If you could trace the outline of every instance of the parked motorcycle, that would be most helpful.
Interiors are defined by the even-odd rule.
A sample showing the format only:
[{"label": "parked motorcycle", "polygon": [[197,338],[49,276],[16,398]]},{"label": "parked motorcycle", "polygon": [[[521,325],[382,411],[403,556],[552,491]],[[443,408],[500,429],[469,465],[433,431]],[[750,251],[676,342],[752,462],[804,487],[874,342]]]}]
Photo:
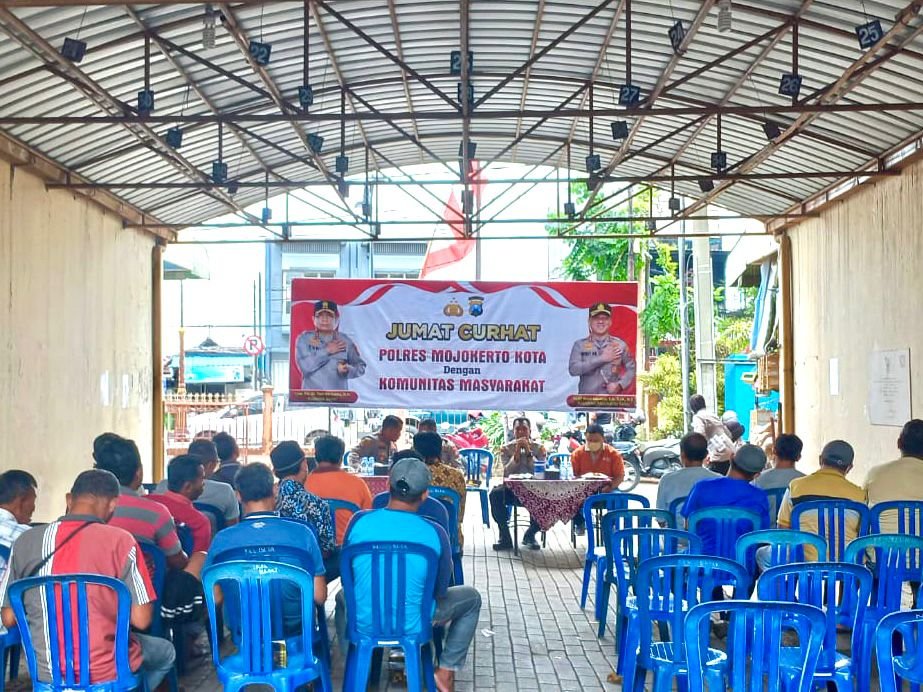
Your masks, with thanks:
[{"label": "parked motorcycle", "polygon": [[443,437],[451,441],[458,449],[475,448],[488,448],[490,443],[489,439],[480,426],[474,425],[472,426],[463,426],[459,428],[453,433],[444,433]]}]

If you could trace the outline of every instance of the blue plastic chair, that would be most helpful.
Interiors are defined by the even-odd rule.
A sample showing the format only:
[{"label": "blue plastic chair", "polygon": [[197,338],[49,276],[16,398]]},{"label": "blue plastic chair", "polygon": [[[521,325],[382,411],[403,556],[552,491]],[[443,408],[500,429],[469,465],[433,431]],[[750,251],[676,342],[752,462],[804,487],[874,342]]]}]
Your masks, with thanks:
[{"label": "blue plastic chair", "polygon": [[[919,582],[923,573],[923,538],[916,536],[906,536],[895,534],[874,534],[857,538],[846,546],[844,561],[867,566],[872,570],[875,585],[870,606],[858,631],[860,643],[857,671],[858,680],[861,690],[868,689],[871,672],[871,658],[873,654],[875,626],[887,615],[900,610],[903,587],[910,582]],[[869,551],[873,551],[874,561],[870,559]]]},{"label": "blue plastic chair", "polygon": [[869,508],[861,503],[848,500],[831,498],[831,499],[808,501],[794,505],[791,516],[791,528],[801,529],[801,517],[808,513],[816,513],[818,529],[817,533],[825,539],[828,547],[827,556],[829,561],[844,561],[846,545],[846,532],[847,520],[858,521],[857,538],[868,534],[869,522]]},{"label": "blue plastic chair", "polygon": [[[684,622],[689,686],[691,690],[717,690],[732,689],[737,692],[811,692],[814,688],[814,672],[820,653],[825,627],[824,612],[815,606],[791,603],[729,600],[720,602],[698,604],[690,609]],[[709,647],[709,633],[712,614],[727,613],[729,617],[727,647],[727,654],[720,653],[724,660],[716,664],[716,651]],[[782,665],[782,631],[795,623],[799,636],[799,647],[793,647],[791,658],[798,658],[797,675],[792,678],[790,670]]]},{"label": "blue plastic chair", "polygon": [[[875,652],[879,675],[880,692],[901,692],[904,681],[918,688],[923,684],[923,657],[919,654],[923,646],[923,609],[894,612],[882,618],[876,629]],[[897,651],[907,653],[897,653],[894,648],[897,643]]]},{"label": "blue plastic chair", "polygon": [[676,498],[669,503],[668,510],[675,518],[675,523],[678,528],[684,528],[686,518],[681,514],[681,510],[684,505],[687,498],[686,496],[682,497]]},{"label": "blue plastic chair", "polygon": [[[33,688],[40,691],[77,690],[92,692],[116,692],[144,687],[143,676],[131,671],[129,655],[129,635],[131,598],[126,586],[117,579],[100,575],[74,574],[32,577],[13,582],[9,587],[9,596],[19,627]],[[115,679],[90,682],[89,640],[91,623],[88,612],[87,589],[111,589],[117,598],[117,610],[113,650],[116,674]],[[45,632],[41,637],[31,631],[23,598],[26,592],[34,589],[41,589],[41,602],[43,607]],[[40,682],[35,649],[46,638],[51,664],[51,681]],[[63,636],[60,636],[57,624],[60,620]]]},{"label": "blue plastic chair", "polygon": [[183,550],[187,555],[191,557],[194,551],[194,540],[191,528],[186,523],[178,523],[175,528]]},{"label": "blue plastic chair", "polygon": [[[840,691],[854,690],[853,678],[861,655],[859,629],[864,620],[872,589],[872,574],[863,566],[841,563],[811,562],[772,567],[762,574],[757,584],[757,598],[762,601],[781,601],[811,605],[822,609],[825,616],[825,626],[819,658],[814,677],[817,685],[833,682]],[[792,678],[800,673],[801,661],[796,647],[784,646],[780,653],[783,667],[789,669]],[[837,626],[842,624],[857,634],[852,638],[851,655],[846,656],[837,652]]]},{"label": "blue plastic chair", "polygon": [[[234,591],[224,593],[223,607],[219,613],[220,619],[217,626],[220,635],[225,620],[231,633],[231,638],[237,645],[241,636],[241,611],[238,594]],[[273,610],[271,618],[273,640],[287,639],[287,646],[295,647],[300,650],[300,635],[286,637],[283,610],[283,597],[281,584],[275,584],[271,588]],[[314,569],[313,556],[308,551],[288,546],[275,546],[274,561],[283,561],[312,573]],[[330,665],[330,647],[325,609],[324,605],[317,605],[313,640],[319,656]],[[216,556],[210,556],[209,561],[211,565],[234,561],[247,561],[253,559],[247,548],[224,550]],[[298,521],[289,518],[279,517],[268,521]]]},{"label": "blue plastic chair", "polygon": [[350,513],[350,517],[360,511],[360,507],[354,503],[345,500],[337,499],[326,499],[327,504],[329,505],[331,514],[334,536],[337,536],[337,512],[342,510]]},{"label": "blue plastic chair", "polygon": [[[674,677],[683,679],[688,675],[683,623],[687,612],[696,605],[713,600],[713,592],[727,586],[733,587],[735,596],[747,592],[750,581],[746,570],[735,561],[719,557],[688,555],[669,555],[652,558],[641,562],[637,574],[634,592],[638,616],[630,619],[624,648],[623,690],[634,690],[644,683],[644,674],[638,675],[639,669],[654,671],[653,692],[671,692]],[[653,623],[666,625],[670,641],[653,641]],[[713,665],[721,665],[725,658],[724,652],[710,650],[708,661]]]},{"label": "blue plastic chair", "polygon": [[617,583],[610,576],[613,568],[608,563],[608,557],[611,553],[610,548],[606,542],[606,537],[618,531],[631,528],[674,528],[674,518],[667,511],[647,508],[636,508],[633,509],[614,510],[605,514],[600,528],[602,548],[602,571],[598,563],[596,568],[597,590],[595,604],[595,616],[600,623],[599,637],[603,636],[611,586]]},{"label": "blue plastic chair", "polygon": [[764,489],[767,495],[769,507],[770,526],[771,530],[777,528],[778,522],[778,512],[788,488],[771,488],[769,489]]},{"label": "blue plastic chair", "polygon": [[448,534],[452,553],[454,573],[454,585],[464,585],[464,577],[460,539],[461,526],[459,520],[460,496],[454,489],[441,486],[428,486],[429,496],[442,502],[449,515],[449,529]]},{"label": "blue plastic chair", "polygon": [[753,580],[757,574],[756,556],[757,549],[763,546],[769,546],[769,563],[770,567],[805,562],[804,549],[805,545],[812,545],[817,551],[819,561],[826,561],[826,542],[820,536],[799,530],[771,529],[751,532],[740,536],[737,540],[735,551],[735,560],[746,567]]},{"label": "blue plastic chair", "polygon": [[736,561],[736,546],[738,538],[744,534],[753,532],[761,529],[761,519],[758,514],[744,509],[733,507],[714,507],[695,511],[688,518],[687,527],[689,531],[702,537],[703,531],[713,531],[715,536],[715,546],[716,556]]},{"label": "blue plastic chair", "polygon": [[603,575],[606,558],[604,545],[598,545],[603,543],[602,518],[594,522],[594,514],[601,515],[612,511],[629,509],[629,503],[635,502],[645,509],[650,508],[650,501],[644,496],[637,494],[617,492],[610,492],[590,496],[584,501],[582,512],[587,532],[587,548],[585,556],[584,569],[580,602],[580,607],[585,609],[591,576],[595,570],[596,580],[596,617],[600,619],[600,599],[603,588]]},{"label": "blue plastic chair", "polygon": [[[217,614],[213,588],[219,584],[223,591],[237,588],[241,612],[241,634],[237,652],[222,658],[218,647],[212,647],[213,659],[218,677],[227,692],[234,692],[252,684],[270,685],[277,690],[289,691],[314,680],[319,680],[321,689],[327,692],[333,691],[329,668],[325,661],[314,654],[313,641],[315,610],[313,577],[304,570],[286,563],[267,561],[230,561],[212,565],[205,569],[202,576],[210,618],[213,642],[217,640],[216,621]],[[286,640],[287,666],[280,666],[275,662],[272,621],[274,584],[279,584],[292,581],[299,587],[301,598],[302,630],[301,637],[295,640],[301,646],[289,647]]]},{"label": "blue plastic chair", "polygon": [[[870,510],[870,533],[897,533],[905,535],[923,536],[923,501],[889,501],[876,504]],[[889,514],[888,519],[894,518],[896,531],[890,530],[882,531],[882,520],[885,514]]]},{"label": "blue plastic chair", "polygon": [[[602,595],[603,616],[599,623],[598,636],[603,636],[607,619],[610,585],[614,583],[617,588],[615,635],[615,649],[618,660],[617,671],[622,673],[626,635],[631,620],[637,618],[637,602],[635,596],[638,568],[645,561],[655,557],[679,554],[697,554],[701,552],[701,538],[683,530],[652,528],[626,528],[619,531],[605,532],[606,540],[607,560],[605,577],[606,585]],[[608,530],[610,518],[608,514],[604,521]]]},{"label": "blue plastic chair", "polygon": [[459,450],[459,455],[463,459],[467,486],[466,493],[477,493],[480,498],[483,525],[490,527],[488,494],[494,460],[494,456],[489,450],[480,448],[467,448]]},{"label": "blue plastic chair", "polygon": [[[21,639],[18,626],[9,629],[0,634],[0,692],[3,692],[5,686],[7,659],[9,661],[10,680],[18,678],[21,644]],[[10,547],[4,544],[0,544],[0,564],[8,565],[10,557]]]},{"label": "blue plastic chair", "polygon": [[[436,552],[424,545],[397,541],[381,541],[346,545],[341,554],[341,576],[346,603],[348,652],[345,670],[344,692],[366,692],[374,650],[384,647],[403,649],[408,692],[422,692],[424,682],[431,692],[436,690],[433,663],[430,647],[433,637],[432,616],[435,608],[434,591],[438,568]],[[368,562],[370,569],[368,590],[357,595],[353,569],[359,560]],[[405,586],[411,572],[422,573],[422,587],[419,603],[408,602]],[[357,618],[359,597],[368,602],[373,621],[360,623]],[[408,615],[415,615],[419,625],[412,627]]]},{"label": "blue plastic chair", "polygon": [[198,502],[193,502],[194,508],[205,515],[209,519],[212,529],[212,535],[222,530],[226,527],[226,520],[223,511],[216,506],[208,503]]}]

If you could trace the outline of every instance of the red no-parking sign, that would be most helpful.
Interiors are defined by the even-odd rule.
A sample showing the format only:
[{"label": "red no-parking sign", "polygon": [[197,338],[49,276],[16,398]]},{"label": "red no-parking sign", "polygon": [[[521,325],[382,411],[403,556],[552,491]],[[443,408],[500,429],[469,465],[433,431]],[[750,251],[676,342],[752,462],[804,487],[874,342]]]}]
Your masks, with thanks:
[{"label": "red no-parking sign", "polygon": [[262,338],[258,335],[251,335],[246,338],[244,342],[244,349],[247,354],[251,356],[259,356],[264,350],[264,344]]}]

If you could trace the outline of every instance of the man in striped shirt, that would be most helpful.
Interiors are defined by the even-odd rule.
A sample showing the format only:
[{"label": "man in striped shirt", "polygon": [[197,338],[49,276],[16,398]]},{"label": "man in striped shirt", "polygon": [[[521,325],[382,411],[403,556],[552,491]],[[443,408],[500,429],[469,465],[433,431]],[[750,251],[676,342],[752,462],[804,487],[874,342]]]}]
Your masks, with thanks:
[{"label": "man in striped shirt", "polygon": [[119,500],[110,524],[128,531],[139,541],[145,541],[159,547],[166,557],[168,567],[172,569],[185,569],[189,557],[183,552],[170,511],[163,505],[139,494],[143,471],[139,450],[134,442],[112,433],[103,433],[94,442],[93,456],[96,462],[96,468],[111,472],[120,481]]},{"label": "man in striped shirt", "polygon": [[[154,591],[137,542],[127,531],[107,524],[118,504],[119,482],[109,471],[89,470],[79,474],[67,498],[67,514],[49,524],[29,529],[14,542],[9,567],[0,586],[3,625],[10,627],[16,624],[9,593],[9,585],[18,580],[33,576],[87,573],[108,576],[118,579],[127,587],[131,599],[130,624],[138,629],[146,629],[151,623]],[[87,601],[89,629],[89,661],[91,682],[116,678],[116,665],[113,643],[116,636],[117,599],[113,591],[100,587],[89,587]],[[149,690],[157,689],[173,665],[175,654],[172,644],[165,639],[131,632],[129,651],[131,669],[145,675]],[[48,633],[43,614],[43,601],[40,591],[33,589],[24,594],[29,627],[33,635],[40,681],[50,681],[51,665],[64,666],[65,660],[51,661]],[[63,649],[63,622],[58,622],[55,630]],[[79,658],[71,662],[79,670]]]}]

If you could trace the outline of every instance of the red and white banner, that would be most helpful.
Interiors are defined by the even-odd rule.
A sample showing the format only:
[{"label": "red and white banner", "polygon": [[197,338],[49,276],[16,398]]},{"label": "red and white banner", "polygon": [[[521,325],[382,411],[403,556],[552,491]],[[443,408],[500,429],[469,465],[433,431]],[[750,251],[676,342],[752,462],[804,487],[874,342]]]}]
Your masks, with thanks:
[{"label": "red and white banner", "polygon": [[638,285],[633,282],[557,282],[533,284],[487,282],[395,281],[340,279],[294,279],[292,286],[290,396],[292,401],[378,408],[483,409],[492,410],[551,410],[635,408]]}]

